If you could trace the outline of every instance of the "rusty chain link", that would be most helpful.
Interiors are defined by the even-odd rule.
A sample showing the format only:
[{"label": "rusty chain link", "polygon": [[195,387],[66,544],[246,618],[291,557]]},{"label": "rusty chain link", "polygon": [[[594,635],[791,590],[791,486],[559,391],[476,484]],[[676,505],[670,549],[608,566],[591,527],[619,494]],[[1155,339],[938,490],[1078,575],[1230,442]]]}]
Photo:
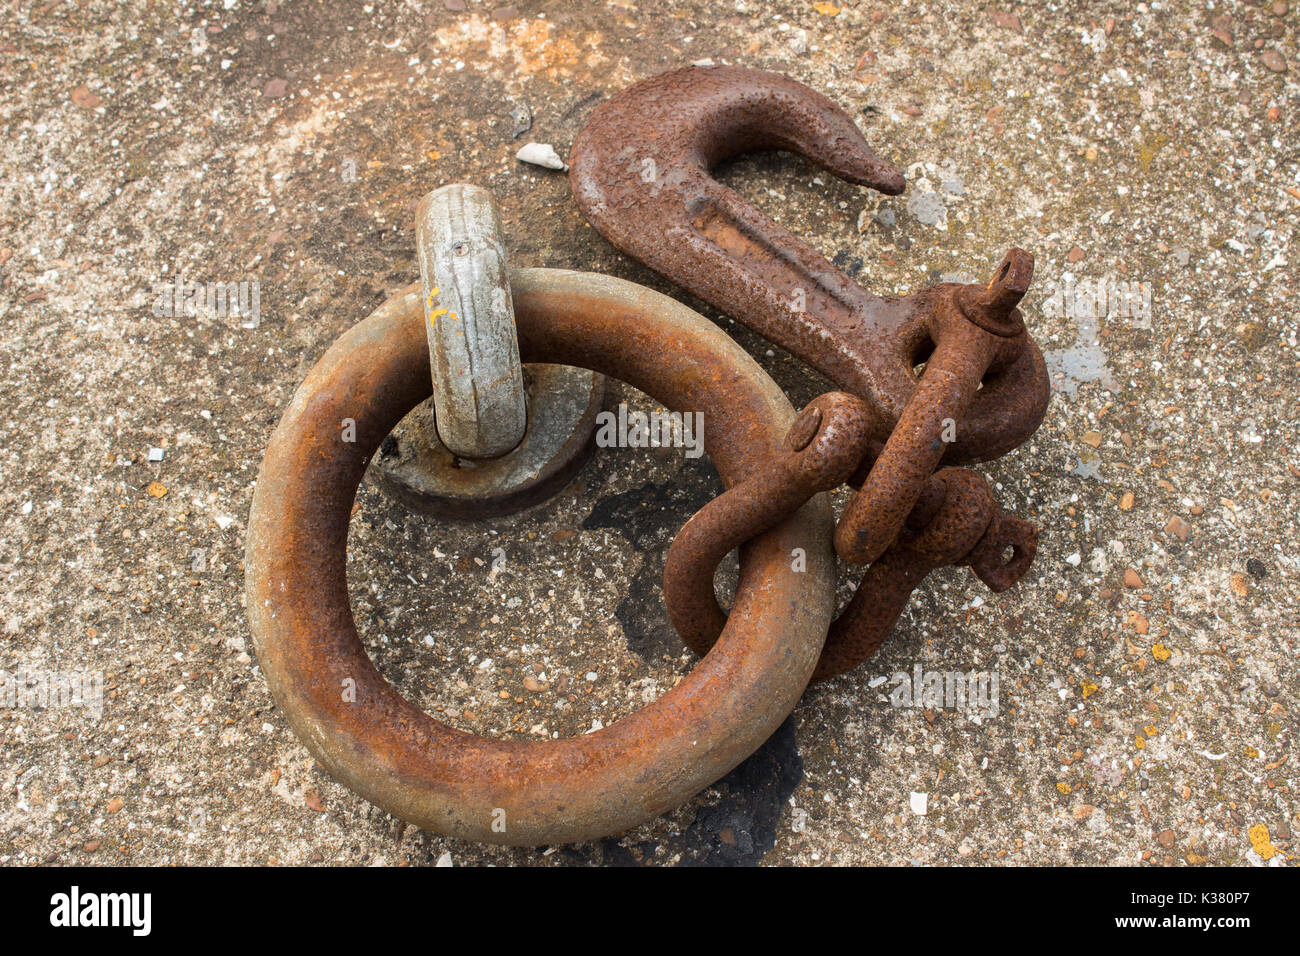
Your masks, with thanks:
[{"label": "rusty chain link", "polygon": [[[730,551],[780,522],[817,492],[837,488],[862,464],[869,416],[862,400],[834,391],[818,397],[803,410],[787,434],[784,448],[757,468],[753,475],[709,503],[688,521],[673,542],[665,565],[664,588],[670,619],[685,643],[701,656],[709,651],[727,619],[714,594],[713,578],[718,563]],[[970,469],[943,468],[929,476],[893,542],[870,564],[848,605],[834,621],[812,682],[824,680],[854,668],[876,650],[891,631],[913,590],[932,570],[949,565],[966,565],[996,593],[1011,587],[1028,569],[1036,553],[1037,530],[1023,519],[1002,513],[985,478]],[[850,513],[840,516],[841,527]]]}]

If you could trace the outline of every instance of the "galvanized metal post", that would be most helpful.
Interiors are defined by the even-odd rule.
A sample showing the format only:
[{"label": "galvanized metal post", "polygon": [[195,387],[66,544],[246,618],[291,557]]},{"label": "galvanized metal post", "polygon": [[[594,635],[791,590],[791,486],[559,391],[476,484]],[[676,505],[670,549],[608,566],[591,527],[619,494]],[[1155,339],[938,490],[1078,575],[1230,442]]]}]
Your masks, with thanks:
[{"label": "galvanized metal post", "polygon": [[498,218],[489,191],[475,185],[449,184],[426,195],[417,208],[416,243],[431,364],[436,425],[439,438],[453,454],[470,459],[496,458],[516,447],[524,436],[527,420],[523,377],[512,301]]}]

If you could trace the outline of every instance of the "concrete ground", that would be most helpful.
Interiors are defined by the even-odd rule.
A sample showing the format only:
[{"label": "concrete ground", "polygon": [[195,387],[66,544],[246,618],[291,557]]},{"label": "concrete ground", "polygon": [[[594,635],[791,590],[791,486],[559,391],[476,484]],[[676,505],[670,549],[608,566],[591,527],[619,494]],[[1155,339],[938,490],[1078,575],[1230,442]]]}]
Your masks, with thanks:
[{"label": "concrete ground", "polygon": [[[0,708],[0,863],[690,864],[813,863],[1287,865],[1294,854],[1297,613],[1300,484],[1295,223],[1300,203],[1300,13],[1288,2],[1006,3],[521,2],[497,9],[465,0],[394,3],[50,3],[1,12],[0,419],[0,670],[104,673],[104,710]],[[810,690],[782,729],[752,759],[678,810],[617,839],[535,851],[482,846],[416,830],[365,803],[318,768],[276,708],[254,658],[243,603],[243,542],[254,479],[269,435],[302,377],[340,333],[416,276],[412,205],[447,181],[480,182],[497,196],[511,263],[607,272],[683,295],[609,246],[578,215],[565,176],[515,161],[523,142],[551,143],[562,156],[595,104],[642,76],[704,59],[784,71],[850,110],[879,154],[908,169],[908,193],[892,200],[846,184],[787,154],[744,158],[720,175],[874,291],[908,293],[944,277],[985,278],[1012,244],[1032,251],[1038,265],[1025,316],[1054,369],[1054,397],[1038,435],[984,470],[1008,507],[1043,528],[1037,563],[1019,587],[995,597],[963,569],[933,574],[882,651],[854,673]],[[720,486],[707,461],[617,448],[599,453],[567,492],[522,516],[459,525],[411,513],[366,485],[351,528],[350,583],[355,614],[376,665],[405,695],[462,729],[519,737],[576,734],[634,711],[692,667],[664,614],[658,581],[671,535]],[[996,708],[893,706],[893,674],[990,670],[1000,678]],[[260,283],[260,317],[158,314],[156,287],[185,280]],[[828,386],[794,359],[736,325],[727,325],[799,406]],[[1096,284],[1131,292],[1096,303]]]}]

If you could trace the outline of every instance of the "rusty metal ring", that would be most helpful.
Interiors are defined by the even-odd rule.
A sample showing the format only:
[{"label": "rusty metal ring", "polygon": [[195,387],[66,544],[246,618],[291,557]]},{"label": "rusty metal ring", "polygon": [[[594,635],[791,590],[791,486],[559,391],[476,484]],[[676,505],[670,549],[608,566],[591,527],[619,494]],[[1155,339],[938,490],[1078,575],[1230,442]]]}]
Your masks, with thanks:
[{"label": "rusty metal ring", "polygon": [[[379,674],[358,637],[347,594],[346,549],[350,510],[368,462],[394,424],[432,391],[419,294],[410,292],[389,301],[338,339],[304,380],[271,438],[254,495],[246,552],[248,612],[259,663],[292,728],[326,770],[367,800],[418,826],[465,839],[520,845],[572,842],[617,833],[680,805],[754,752],[793,709],[817,663],[833,611],[835,572],[830,544],[831,514],[826,496],[819,493],[790,518],[743,549],[740,582],[726,628],[711,652],[669,692],[637,713],[584,736],[544,741],[484,739],[441,723],[408,702]],[[522,360],[580,365],[630,383],[674,409],[704,412],[706,449],[728,488],[778,450],[795,415],[786,397],[753,360],[723,332],[672,298],[612,277],[532,268],[511,274]],[[343,419],[354,421],[355,443],[339,440]],[[806,571],[792,569],[793,549],[805,550]]]}]

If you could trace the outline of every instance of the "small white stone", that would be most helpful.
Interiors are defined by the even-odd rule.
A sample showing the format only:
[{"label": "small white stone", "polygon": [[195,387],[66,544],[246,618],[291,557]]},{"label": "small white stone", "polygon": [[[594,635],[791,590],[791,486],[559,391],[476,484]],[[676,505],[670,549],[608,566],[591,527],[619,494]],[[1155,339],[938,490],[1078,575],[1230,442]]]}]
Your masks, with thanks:
[{"label": "small white stone", "polygon": [[151,446],[148,451],[148,462],[160,462],[164,459],[165,453],[164,449]]},{"label": "small white stone", "polygon": [[592,682],[596,681],[598,679],[598,675],[595,671],[590,671],[586,673],[585,677],[587,681]]},{"label": "small white stone", "polygon": [[454,865],[452,856],[450,852],[444,852],[439,857],[435,864],[435,867],[453,867]]},{"label": "small white stone", "polygon": [[912,811],[918,815],[926,815],[928,810],[928,794],[923,792],[910,792],[910,806]]},{"label": "small white stone", "polygon": [[518,151],[516,156],[517,160],[550,169],[564,171],[569,169],[550,144],[544,144],[531,142],[526,144]]}]

